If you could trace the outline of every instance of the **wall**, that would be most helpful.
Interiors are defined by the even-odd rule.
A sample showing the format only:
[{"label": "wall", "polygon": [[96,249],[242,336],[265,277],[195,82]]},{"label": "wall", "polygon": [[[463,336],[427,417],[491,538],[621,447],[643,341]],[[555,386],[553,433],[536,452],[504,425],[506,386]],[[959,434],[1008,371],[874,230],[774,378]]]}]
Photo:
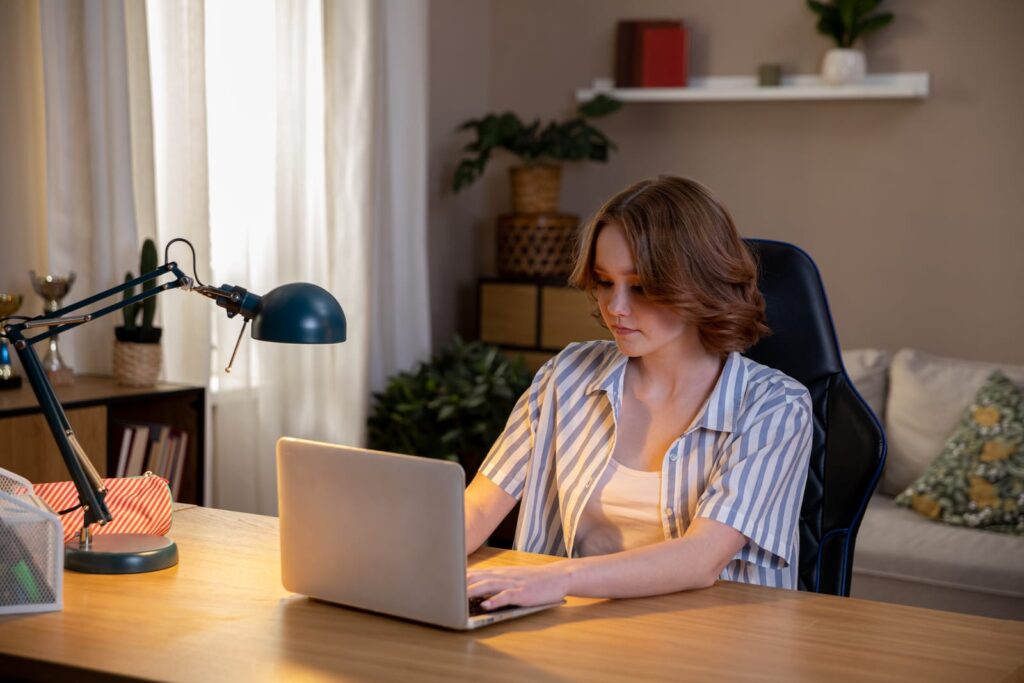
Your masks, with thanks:
[{"label": "wall", "polygon": [[[1024,50],[1019,41],[1024,3],[993,0],[916,2],[893,0],[884,5],[897,16],[892,25],[866,40],[869,72],[924,71],[931,73],[932,93],[926,100],[892,101],[632,104],[599,125],[620,147],[610,163],[569,166],[564,175],[562,208],[587,216],[609,195],[637,179],[662,173],[690,176],[710,186],[730,207],[743,234],[792,241],[809,250],[823,274],[843,346],[914,347],[954,356],[1024,363],[1024,266],[1024,191],[1024,131],[1019,121],[1024,107]],[[495,0],[484,10],[477,3],[433,0],[431,86],[432,174],[450,173],[457,155],[455,122],[488,111],[512,109],[522,116],[561,117],[572,111],[574,90],[612,72],[615,21],[624,18],[682,17],[691,30],[691,75],[754,74],[758,62],[782,62],[789,73],[814,73],[829,41],[814,31],[814,18],[803,2],[716,1]],[[436,341],[456,330],[473,331],[470,262],[481,273],[493,273],[493,218],[509,205],[503,164],[493,164],[480,188],[454,198],[436,182],[431,188],[432,271],[449,270],[432,278]],[[470,72],[472,94],[450,100]],[[486,65],[486,99],[478,95],[484,61]]]},{"label": "wall", "polygon": [[463,121],[487,110],[490,54],[490,4],[476,0],[430,0],[428,109],[429,115],[428,182],[428,217],[429,275],[433,344],[435,349],[447,343],[457,331],[466,338],[474,337],[476,277],[488,267],[479,255],[489,253],[480,240],[488,234],[482,220],[488,211],[484,186],[478,185],[455,196],[451,191],[451,176],[463,139],[454,132]]}]

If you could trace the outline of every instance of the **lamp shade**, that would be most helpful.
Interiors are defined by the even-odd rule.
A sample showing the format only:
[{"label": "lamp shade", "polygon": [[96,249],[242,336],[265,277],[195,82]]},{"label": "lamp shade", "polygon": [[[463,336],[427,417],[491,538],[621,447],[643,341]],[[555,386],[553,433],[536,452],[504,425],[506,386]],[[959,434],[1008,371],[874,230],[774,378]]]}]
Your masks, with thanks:
[{"label": "lamp shade", "polygon": [[252,338],[261,341],[314,344],[337,343],[345,341],[347,327],[344,312],[335,297],[323,288],[310,283],[291,283],[275,287],[261,298],[257,313],[252,322]]}]

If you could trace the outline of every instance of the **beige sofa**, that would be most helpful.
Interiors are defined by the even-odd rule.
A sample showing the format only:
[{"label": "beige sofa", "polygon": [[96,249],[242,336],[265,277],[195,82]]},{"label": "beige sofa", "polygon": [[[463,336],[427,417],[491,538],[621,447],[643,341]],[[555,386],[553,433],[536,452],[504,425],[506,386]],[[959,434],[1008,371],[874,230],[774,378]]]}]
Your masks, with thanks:
[{"label": "beige sofa", "polygon": [[881,481],[866,510],[856,543],[851,596],[861,598],[1004,618],[1024,619],[1024,537],[952,526],[937,522],[894,504],[893,498],[922,473],[940,452],[964,410],[991,371],[998,367],[1010,378],[1024,386],[1024,367],[957,360],[905,349],[892,354],[876,349],[844,351],[843,358],[850,378],[884,425],[888,441],[888,457]]}]

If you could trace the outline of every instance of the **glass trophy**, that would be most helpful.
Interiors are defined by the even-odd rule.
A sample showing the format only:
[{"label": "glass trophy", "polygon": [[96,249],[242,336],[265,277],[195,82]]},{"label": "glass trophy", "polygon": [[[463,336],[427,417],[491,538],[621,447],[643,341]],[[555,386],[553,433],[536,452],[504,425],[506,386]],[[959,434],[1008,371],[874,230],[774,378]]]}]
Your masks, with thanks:
[{"label": "glass trophy", "polygon": [[[6,337],[0,334],[0,390],[7,389],[15,389],[21,386],[21,377],[14,374],[13,368],[11,364],[11,350]],[[21,306],[23,299],[21,294],[14,294],[0,293],[0,319],[14,315]]]},{"label": "glass trophy", "polygon": [[[67,276],[57,276],[51,275],[37,276],[35,271],[30,271],[30,276],[35,292],[45,300],[44,312],[50,313],[61,309],[60,303],[67,294],[75,280],[76,276],[74,272]],[[57,386],[74,384],[73,370],[63,361],[58,348],[58,334],[48,340],[48,348],[42,363],[52,385]]]}]

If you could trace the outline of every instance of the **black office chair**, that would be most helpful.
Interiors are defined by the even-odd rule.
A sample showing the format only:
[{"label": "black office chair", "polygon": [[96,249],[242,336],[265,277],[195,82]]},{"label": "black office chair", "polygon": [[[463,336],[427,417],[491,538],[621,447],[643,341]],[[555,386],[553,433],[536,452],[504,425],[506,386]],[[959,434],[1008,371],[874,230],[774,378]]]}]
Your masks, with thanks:
[{"label": "black office chair", "polygon": [[747,241],[759,263],[759,286],[766,299],[768,324],[774,334],[761,340],[745,354],[757,362],[777,369],[806,385],[813,403],[814,432],[808,478],[800,516],[800,546],[798,588],[806,591],[848,596],[856,537],[865,508],[881,474],[887,447],[881,424],[853,386],[845,372],[825,292],[817,267],[807,253],[790,243],[752,239]]}]

